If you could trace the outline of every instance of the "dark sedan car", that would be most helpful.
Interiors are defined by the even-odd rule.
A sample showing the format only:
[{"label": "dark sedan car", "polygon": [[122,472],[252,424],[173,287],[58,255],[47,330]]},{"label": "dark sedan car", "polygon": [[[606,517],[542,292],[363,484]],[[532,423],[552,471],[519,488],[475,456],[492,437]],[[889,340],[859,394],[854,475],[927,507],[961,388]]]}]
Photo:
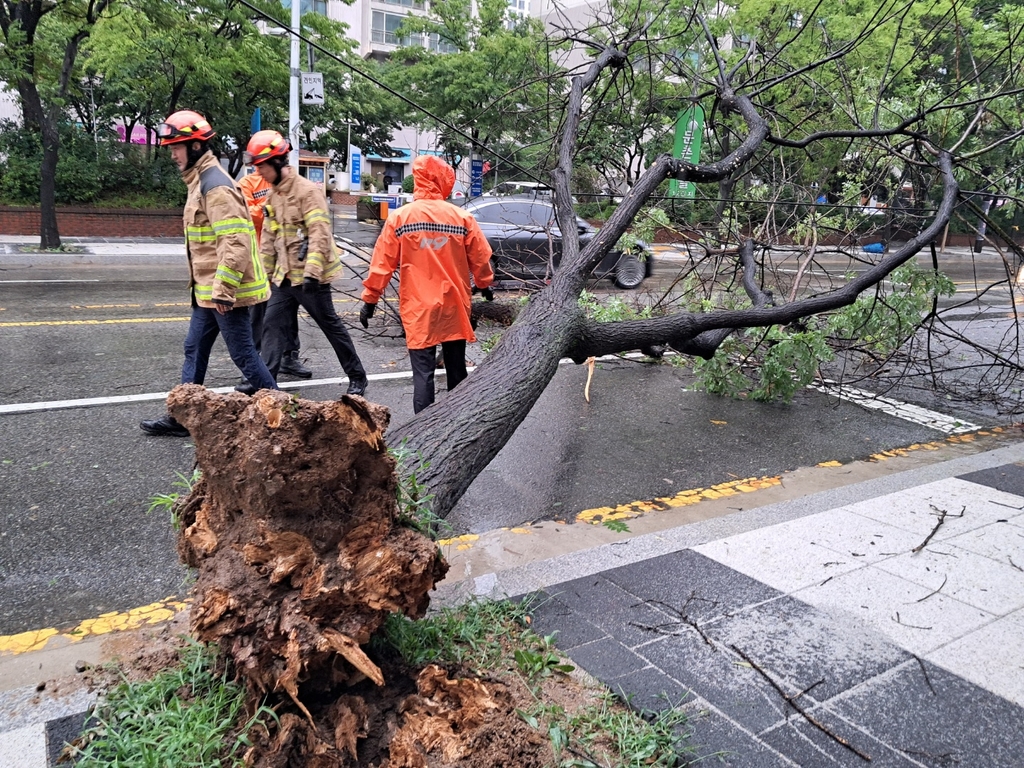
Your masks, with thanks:
[{"label": "dark sedan car", "polygon": [[[536,283],[548,280],[561,258],[561,237],[551,199],[538,196],[517,195],[497,197],[480,197],[466,202],[465,207],[477,220],[493,251],[493,264],[497,280]],[[641,244],[642,257],[613,250],[599,263],[592,273],[594,277],[613,279],[618,288],[636,289],[652,271],[652,251],[646,244]],[[581,248],[593,239],[598,230],[582,219],[577,218]]]}]

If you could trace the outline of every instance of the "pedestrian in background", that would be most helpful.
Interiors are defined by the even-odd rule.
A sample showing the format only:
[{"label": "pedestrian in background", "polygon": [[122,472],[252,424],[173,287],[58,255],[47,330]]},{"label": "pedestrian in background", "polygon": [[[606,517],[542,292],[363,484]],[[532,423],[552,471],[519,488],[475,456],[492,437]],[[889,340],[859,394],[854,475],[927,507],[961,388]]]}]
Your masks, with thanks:
[{"label": "pedestrian in background", "polygon": [[360,321],[365,329],[394,271],[399,270],[399,309],[413,372],[414,394],[414,412],[418,413],[435,400],[434,377],[437,345],[441,344],[448,390],[452,390],[468,376],[465,361],[466,342],[476,340],[471,321],[471,272],[475,284],[487,300],[494,299],[490,289],[494,276],[490,263],[491,249],[473,216],[447,201],[455,182],[454,170],[437,156],[421,155],[413,161],[414,202],[399,208],[386,220],[373,252],[368,276],[364,281]]},{"label": "pedestrian in background", "polygon": [[[156,128],[160,146],[169,146],[172,158],[189,190],[184,210],[184,225],[189,266],[192,313],[184,347],[185,358],[181,376],[181,383],[204,384],[212,347],[218,335],[222,335],[232,360],[256,389],[277,389],[276,383],[254,346],[248,307],[268,300],[268,280],[257,251],[255,231],[242,194],[209,147],[209,142],[216,134],[204,117],[194,111],[177,111]],[[168,413],[160,418],[141,422],[140,426],[147,434],[188,436],[187,430]]]},{"label": "pedestrian in background", "polygon": [[272,186],[265,207],[265,220],[260,242],[260,251],[266,271],[271,275],[271,296],[266,313],[262,354],[272,375],[277,377],[288,342],[285,317],[295,313],[299,304],[308,312],[331,344],[349,380],[347,394],[364,395],[367,384],[366,374],[347,330],[335,311],[330,283],[341,275],[342,263],[334,242],[325,194],[321,188],[301,176],[288,163],[289,143],[278,131],[266,130],[255,133],[249,140],[244,158]]},{"label": "pedestrian in background", "polygon": [[[258,173],[254,172],[246,175],[238,182],[245,198],[256,231],[257,245],[260,240],[264,216],[263,208],[272,186]],[[287,346],[281,362],[281,373],[303,379],[312,378],[312,371],[301,363],[299,358],[300,344],[297,311],[297,304],[295,313],[284,318],[286,322],[285,332],[287,341]],[[254,341],[257,351],[261,351],[267,302],[253,305],[250,309]],[[239,387],[240,391],[246,391],[248,382],[244,380]]]}]

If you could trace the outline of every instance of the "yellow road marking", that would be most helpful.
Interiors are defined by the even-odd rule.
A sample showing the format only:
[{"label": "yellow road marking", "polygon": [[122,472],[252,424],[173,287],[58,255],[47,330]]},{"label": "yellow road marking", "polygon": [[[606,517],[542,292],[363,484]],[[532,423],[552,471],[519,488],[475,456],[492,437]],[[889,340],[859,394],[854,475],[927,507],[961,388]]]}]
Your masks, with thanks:
[{"label": "yellow road marking", "polygon": [[437,540],[440,546],[445,546],[456,545],[457,550],[465,550],[471,548],[473,542],[479,540],[479,535],[475,534],[464,534],[460,536],[446,539]]},{"label": "yellow road marking", "polygon": [[133,318],[98,320],[76,320],[8,322],[0,323],[0,327],[24,327],[57,326],[92,325],[146,323],[177,322],[185,322],[190,321],[191,317],[159,317],[157,318]]},{"label": "yellow road marking", "polygon": [[18,654],[44,649],[52,638],[61,638],[71,642],[76,642],[90,636],[94,636],[156,624],[169,620],[186,608],[190,600],[180,600],[172,597],[158,602],[132,609],[126,612],[110,612],[93,619],[87,619],[71,630],[62,633],[53,628],[26,631],[15,635],[0,636],[0,654]]},{"label": "yellow road marking", "polygon": [[71,305],[71,309],[94,309],[117,308],[140,308],[142,304],[102,304],[100,305]]},{"label": "yellow road marking", "polygon": [[660,497],[652,500],[638,501],[613,507],[600,507],[582,511],[576,517],[577,522],[598,525],[610,520],[619,520],[637,517],[648,512],[659,511],[696,504],[708,499],[716,499],[755,491],[781,484],[781,476],[773,477],[747,478],[714,485],[710,487],[684,490],[672,496]]}]

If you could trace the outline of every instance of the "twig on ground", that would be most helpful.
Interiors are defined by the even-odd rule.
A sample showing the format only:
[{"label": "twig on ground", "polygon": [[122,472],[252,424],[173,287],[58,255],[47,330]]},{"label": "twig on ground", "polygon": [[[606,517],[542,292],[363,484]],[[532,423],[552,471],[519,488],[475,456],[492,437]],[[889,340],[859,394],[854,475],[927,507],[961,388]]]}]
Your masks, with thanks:
[{"label": "twig on ground", "polygon": [[791,697],[789,700],[791,703],[795,701],[812,690],[819,685],[825,682],[824,677],[816,682],[807,687]]},{"label": "twig on ground", "polygon": [[919,665],[926,682],[933,695],[938,695],[934,688],[922,659],[918,656],[914,655],[915,660],[917,661]]},{"label": "twig on ground", "polygon": [[[914,555],[924,549],[943,524],[949,515],[948,511],[943,509],[939,509],[933,505],[928,505],[933,509],[940,513],[939,517],[937,522],[932,530],[921,544],[911,550]],[[953,517],[963,517],[966,510],[966,506],[964,506],[958,515],[953,515]]]},{"label": "twig on ground", "polygon": [[916,602],[920,603],[926,600],[930,597],[940,592],[947,582],[949,576],[945,574],[942,584],[936,589],[930,593],[919,599]]},{"label": "twig on ground", "polygon": [[796,704],[795,700],[800,694],[793,696],[788,695],[777,682],[772,679],[764,670],[745,653],[733,644],[731,648],[768,682],[785,700],[793,708],[808,722],[827,736],[855,754],[866,762],[871,762],[872,758],[854,746],[850,742],[834,733],[807,712],[803,708]]},{"label": "twig on ground", "polygon": [[681,610],[661,601],[655,600],[643,601],[647,604],[660,606],[678,618],[678,622],[651,626],[643,626],[630,622],[635,626],[664,634],[679,636],[674,632],[666,632],[661,628],[668,627],[678,627],[679,623],[685,624],[695,630],[712,650],[717,650],[715,643],[694,620],[684,611],[691,601],[697,600],[710,603],[714,606],[717,605],[717,601],[708,600],[704,598],[697,597],[694,590],[686,601]]},{"label": "twig on ground", "polygon": [[931,630],[933,627],[927,627],[907,624],[902,622],[898,610],[895,614],[895,621],[902,626],[907,626],[905,627],[926,630]]},{"label": "twig on ground", "polygon": [[586,402],[590,403],[590,387],[595,367],[595,357],[591,356],[586,361],[588,368],[587,378],[584,391]]},{"label": "twig on ground", "polygon": [[1016,506],[992,500],[990,500],[990,503],[1001,506],[1020,511],[1020,510],[1024,510],[1024,507],[1020,506]]},{"label": "twig on ground", "polygon": [[1024,568],[1014,563],[1011,556],[1008,555],[1008,560],[1010,565],[1014,568],[1019,571],[1024,572]]}]

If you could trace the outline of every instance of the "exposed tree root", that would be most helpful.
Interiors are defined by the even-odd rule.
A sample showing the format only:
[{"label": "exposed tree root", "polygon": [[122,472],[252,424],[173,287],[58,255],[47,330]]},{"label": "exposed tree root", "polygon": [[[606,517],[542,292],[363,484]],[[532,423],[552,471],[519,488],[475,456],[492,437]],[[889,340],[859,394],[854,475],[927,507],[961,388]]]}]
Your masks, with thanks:
[{"label": "exposed tree root", "polygon": [[219,643],[245,682],[253,706],[266,695],[285,694],[302,715],[284,711],[270,749],[250,756],[255,765],[288,765],[291,758],[302,754],[306,766],[344,765],[355,756],[359,739],[366,736],[366,706],[361,698],[337,693],[368,678],[380,687],[386,682],[381,669],[360,649],[393,611],[418,619],[427,610],[429,592],[448,570],[434,541],[397,524],[395,465],[381,436],[389,421],[387,409],[347,395],[337,402],[310,402],[265,389],[253,397],[214,394],[199,385],[182,385],[169,394],[168,408],[193,436],[202,477],[183,506],[178,548],[183,561],[198,570],[190,627],[197,640]]}]

